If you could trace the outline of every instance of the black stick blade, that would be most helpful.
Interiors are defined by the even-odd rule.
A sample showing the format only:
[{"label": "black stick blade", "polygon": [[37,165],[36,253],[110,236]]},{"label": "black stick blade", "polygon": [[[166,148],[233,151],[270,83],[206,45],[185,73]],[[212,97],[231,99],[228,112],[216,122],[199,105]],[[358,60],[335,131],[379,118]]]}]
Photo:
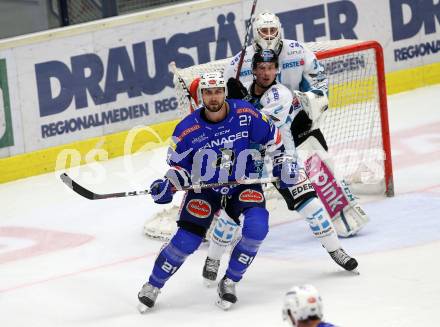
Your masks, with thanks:
[{"label": "black stick blade", "polygon": [[60,175],[60,177],[64,184],[65,184],[71,189],[78,194],[90,200],[95,200],[96,198],[96,194],[85,188],[74,181],[65,173],[64,173]]}]

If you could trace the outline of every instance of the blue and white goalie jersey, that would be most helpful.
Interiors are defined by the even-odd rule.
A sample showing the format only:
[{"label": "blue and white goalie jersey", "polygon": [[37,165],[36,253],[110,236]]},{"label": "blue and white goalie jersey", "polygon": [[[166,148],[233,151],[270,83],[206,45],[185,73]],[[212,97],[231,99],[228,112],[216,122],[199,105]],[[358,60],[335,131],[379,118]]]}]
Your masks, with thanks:
[{"label": "blue and white goalie jersey", "polygon": [[[246,178],[258,178],[255,167],[260,158],[260,151],[252,150],[253,144],[259,144],[265,147],[268,153],[277,153],[282,154],[284,150],[279,130],[265,115],[254,108],[250,103],[240,100],[228,99],[229,111],[226,118],[222,121],[217,123],[210,123],[203,118],[201,109],[198,109],[183,119],[176,127],[173,134],[173,144],[169,150],[167,162],[171,166],[186,170],[191,177],[193,184],[201,182],[208,183],[226,182]],[[214,189],[224,194],[233,194],[233,186]]]}]

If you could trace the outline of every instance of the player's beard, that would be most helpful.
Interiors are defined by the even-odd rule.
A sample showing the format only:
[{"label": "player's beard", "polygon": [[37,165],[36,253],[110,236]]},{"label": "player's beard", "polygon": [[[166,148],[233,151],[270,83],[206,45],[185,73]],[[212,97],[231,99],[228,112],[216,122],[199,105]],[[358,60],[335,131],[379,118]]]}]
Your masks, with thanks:
[{"label": "player's beard", "polygon": [[214,112],[213,113],[220,111],[222,107],[223,106],[225,101],[223,100],[221,103],[217,101],[211,101],[207,104],[205,104],[205,108],[210,112]]}]

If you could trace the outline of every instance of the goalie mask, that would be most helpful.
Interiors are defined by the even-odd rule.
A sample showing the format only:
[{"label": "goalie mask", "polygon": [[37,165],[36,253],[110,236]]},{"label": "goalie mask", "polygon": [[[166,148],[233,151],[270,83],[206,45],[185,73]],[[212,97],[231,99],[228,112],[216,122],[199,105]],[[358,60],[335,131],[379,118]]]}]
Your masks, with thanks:
[{"label": "goalie mask", "polygon": [[253,24],[253,28],[254,42],[262,49],[270,49],[278,52],[281,42],[281,24],[278,17],[274,14],[269,12],[263,12],[258,15],[255,20]]},{"label": "goalie mask", "polygon": [[298,321],[304,321],[310,319],[322,319],[323,315],[323,307],[321,298],[316,288],[311,285],[304,285],[300,286],[296,286],[287,292],[285,296],[283,310],[283,320],[288,320],[293,327],[298,326]]}]

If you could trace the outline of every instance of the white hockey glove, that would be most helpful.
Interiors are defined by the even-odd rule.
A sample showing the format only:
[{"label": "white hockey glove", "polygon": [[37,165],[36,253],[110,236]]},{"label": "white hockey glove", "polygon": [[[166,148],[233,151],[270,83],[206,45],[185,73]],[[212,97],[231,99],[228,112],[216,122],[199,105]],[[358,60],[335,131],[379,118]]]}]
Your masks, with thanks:
[{"label": "white hockey glove", "polygon": [[327,96],[324,91],[317,90],[305,92],[295,90],[291,93],[293,93],[294,99],[293,103],[296,108],[302,108],[313,122],[313,128],[319,128],[319,122],[323,114],[328,108],[329,101]]}]

